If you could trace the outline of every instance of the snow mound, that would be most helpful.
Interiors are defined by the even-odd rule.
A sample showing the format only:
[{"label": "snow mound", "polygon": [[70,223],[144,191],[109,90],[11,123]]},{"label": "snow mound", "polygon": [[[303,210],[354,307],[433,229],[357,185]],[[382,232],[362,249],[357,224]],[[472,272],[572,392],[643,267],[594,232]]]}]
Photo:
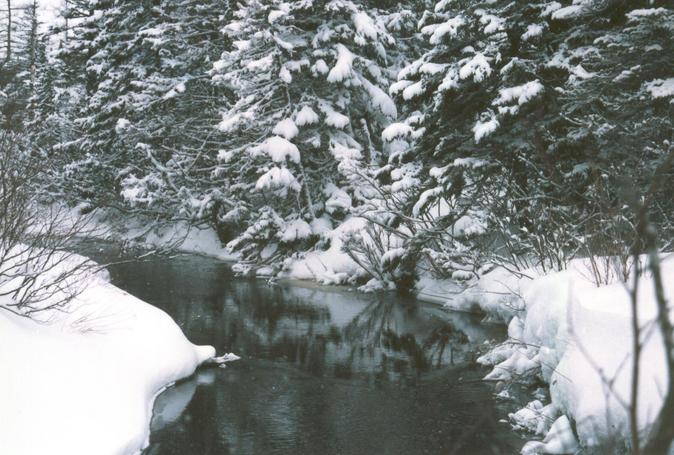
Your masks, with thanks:
[{"label": "snow mound", "polygon": [[3,373],[0,377],[0,438],[4,453],[15,455],[50,454],[54,455],[125,454],[139,453],[147,444],[154,397],[173,382],[190,375],[204,362],[222,363],[234,357],[216,357],[213,346],[197,346],[189,342],[175,322],[163,311],[143,302],[110,284],[100,275],[91,275],[84,291],[68,304],[64,311],[51,311],[47,322],[40,323],[0,310],[0,362],[3,366]]},{"label": "snow mound", "polygon": [[328,241],[330,246],[327,250],[310,252],[299,258],[288,259],[280,276],[284,278],[303,280],[314,280],[323,284],[343,284],[350,278],[362,270],[358,264],[346,253],[342,251],[343,237],[351,232],[363,230],[368,222],[363,218],[357,217],[351,217],[334,229],[323,234],[324,239]]},{"label": "snow mound", "polygon": [[[509,340],[479,359],[480,363],[495,366],[488,379],[507,380],[535,375],[550,384],[551,409],[534,402],[510,416],[515,426],[546,436],[543,442],[531,442],[524,447],[523,453],[574,453],[577,447],[596,447],[613,440],[628,440],[630,435],[629,416],[623,404],[630,402],[632,350],[632,317],[629,290],[625,283],[615,280],[612,284],[597,286],[591,278],[592,265],[586,258],[571,261],[566,271],[544,274],[530,269],[520,276],[498,268],[482,276],[477,285],[449,304],[459,308],[474,305],[509,322]],[[646,435],[663,404],[662,391],[667,389],[667,375],[662,336],[655,323],[657,309],[652,278],[648,273],[640,278],[638,298],[640,327],[650,327],[647,334],[641,334],[643,344],[639,371],[640,390],[637,410],[640,433]],[[674,300],[674,255],[665,255],[661,265],[666,301]],[[544,420],[549,422],[557,418],[549,430],[541,425]],[[575,436],[571,429],[571,421],[575,426]]]}]

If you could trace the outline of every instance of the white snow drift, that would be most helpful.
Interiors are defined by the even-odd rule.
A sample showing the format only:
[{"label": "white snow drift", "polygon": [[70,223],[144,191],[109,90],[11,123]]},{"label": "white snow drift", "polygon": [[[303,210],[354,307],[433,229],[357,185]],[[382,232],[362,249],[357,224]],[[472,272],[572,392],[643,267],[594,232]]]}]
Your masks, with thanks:
[{"label": "white snow drift", "polygon": [[110,284],[104,272],[88,276],[84,290],[61,311],[39,312],[41,323],[0,309],[0,363],[2,367],[0,378],[0,443],[2,453],[14,455],[50,454],[55,455],[111,455],[139,453],[147,444],[154,397],[170,383],[192,374],[201,363],[216,360],[214,347],[194,345],[188,341],[174,321],[164,312],[135,298]]},{"label": "white snow drift", "polygon": [[[573,260],[566,271],[544,275],[531,270],[523,272],[529,277],[519,277],[500,268],[484,275],[473,288],[448,304],[452,308],[467,309],[476,306],[496,318],[508,322],[509,340],[493,349],[477,361],[495,367],[486,379],[501,380],[538,376],[550,385],[551,403],[546,406],[535,400],[524,409],[510,416],[515,427],[527,429],[546,438],[542,442],[533,441],[524,446],[523,453],[574,453],[578,446],[591,447],[613,441],[628,440],[630,432],[628,412],[623,403],[630,403],[632,339],[630,299],[627,284],[614,279],[612,284],[597,287],[591,278],[593,269],[587,260]],[[657,310],[652,277],[647,274],[640,281],[638,298],[640,326],[644,328],[641,336],[643,344],[640,366],[638,408],[639,427],[642,438],[646,436],[662,405],[664,392],[667,388],[666,362],[661,334],[655,323]],[[674,298],[674,254],[662,258],[662,270],[666,298],[670,303]],[[575,423],[575,436],[571,428],[571,422]]]}]

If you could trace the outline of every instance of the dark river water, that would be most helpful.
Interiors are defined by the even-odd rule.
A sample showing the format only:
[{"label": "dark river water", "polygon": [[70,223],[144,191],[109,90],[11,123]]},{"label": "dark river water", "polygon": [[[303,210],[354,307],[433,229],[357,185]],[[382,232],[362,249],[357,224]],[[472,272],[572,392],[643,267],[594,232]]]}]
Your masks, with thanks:
[{"label": "dark river water", "polygon": [[[226,263],[194,255],[180,255],[172,257],[155,257],[109,265],[113,284],[169,313],[194,343],[214,345],[219,353],[234,352],[242,358],[225,369],[207,368],[163,392],[155,402],[150,444],[143,455],[278,454],[496,454],[518,453],[521,443],[504,422],[507,407],[494,400],[492,387],[479,380],[486,372],[472,363],[476,346],[487,340],[506,338],[503,328],[481,324],[473,315],[451,312],[389,293],[369,294],[286,284],[270,285],[262,280],[236,279]],[[111,245],[85,244],[79,249],[99,262],[108,263],[127,257]]]}]

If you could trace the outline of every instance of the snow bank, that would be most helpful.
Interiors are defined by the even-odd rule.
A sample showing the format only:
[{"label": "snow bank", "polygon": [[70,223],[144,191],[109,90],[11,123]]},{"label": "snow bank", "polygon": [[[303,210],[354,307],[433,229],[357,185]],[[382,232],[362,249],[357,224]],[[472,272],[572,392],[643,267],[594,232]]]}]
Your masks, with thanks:
[{"label": "snow bank", "polygon": [[[551,404],[547,406],[534,402],[510,416],[515,428],[524,428],[545,437],[544,442],[531,442],[524,447],[523,453],[573,453],[578,443],[584,447],[595,447],[608,442],[630,438],[629,418],[623,403],[630,403],[632,336],[630,299],[626,285],[620,282],[598,287],[590,279],[590,263],[586,260],[574,260],[566,271],[545,275],[529,270],[526,277],[516,276],[500,267],[482,276],[475,286],[448,304],[454,308],[477,307],[509,323],[509,340],[482,357],[477,361],[494,367],[486,379],[506,381],[539,377],[550,385]],[[650,327],[648,336],[642,335],[643,343],[638,404],[639,428],[643,438],[651,426],[662,404],[663,394],[667,387],[666,364],[661,335],[653,323],[657,314],[652,278],[647,275],[641,278],[638,300],[641,327]],[[674,254],[663,258],[662,270],[667,300],[674,300]],[[576,437],[570,429],[574,424]]]},{"label": "snow bank", "polygon": [[[237,255],[227,251],[213,228],[194,226],[186,222],[169,222],[157,223],[156,220],[139,217],[119,217],[114,210],[98,209],[88,215],[81,234],[85,237],[118,242],[129,242],[147,248],[165,249],[171,247],[178,251],[197,254],[212,257],[226,261],[237,260]],[[55,209],[64,211],[68,210],[70,214],[65,214],[59,219],[66,228],[70,223],[81,222],[82,217],[79,213],[79,207],[69,209]]]},{"label": "snow bank", "polygon": [[483,312],[493,320],[507,322],[524,310],[524,303],[521,296],[531,283],[531,279],[526,279],[522,276],[517,276],[502,267],[498,267],[479,277],[479,280],[466,290],[445,301],[445,307],[456,310]]},{"label": "snow bank", "polygon": [[329,241],[329,247],[324,251],[313,251],[305,254],[301,257],[288,259],[284,265],[284,271],[278,276],[282,278],[302,280],[314,280],[323,284],[344,284],[349,278],[363,271],[346,253],[342,251],[343,237],[350,232],[363,230],[368,222],[364,219],[359,217],[353,217],[348,219],[336,228],[324,234],[325,240]]},{"label": "snow bank", "polygon": [[215,231],[211,228],[202,228],[191,226],[188,223],[181,222],[177,223],[172,223],[152,230],[139,237],[135,237],[133,234],[142,232],[130,225],[124,236],[128,240],[137,240],[147,247],[163,248],[175,244],[178,251],[198,254],[213,257],[222,260],[233,260],[237,257],[226,250]]},{"label": "snow bank", "polygon": [[[440,305],[446,304],[449,295],[460,295],[462,288],[456,281],[447,279],[436,279],[427,274],[423,274],[419,279],[415,286],[416,296],[418,300],[426,302],[433,303]],[[453,310],[472,311],[476,309],[469,306],[462,308],[455,306]]]},{"label": "snow bank", "polygon": [[147,443],[154,396],[171,383],[192,374],[200,363],[215,359],[215,349],[210,346],[196,346],[189,342],[172,319],[161,310],[143,302],[110,284],[103,273],[88,276],[85,289],[61,311],[40,312],[44,322],[36,322],[0,309],[0,362],[3,366],[0,379],[0,438],[3,453],[15,455],[29,454],[106,455],[139,453]]}]

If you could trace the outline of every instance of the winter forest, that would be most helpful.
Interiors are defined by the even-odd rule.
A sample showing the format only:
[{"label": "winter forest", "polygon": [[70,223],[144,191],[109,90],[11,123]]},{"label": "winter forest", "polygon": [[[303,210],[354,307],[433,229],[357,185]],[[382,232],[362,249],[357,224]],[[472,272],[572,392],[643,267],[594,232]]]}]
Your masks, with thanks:
[{"label": "winter forest", "polygon": [[399,0],[61,0],[1,0],[0,9],[0,450],[4,454],[417,454],[668,454],[674,438],[674,66],[674,4],[669,0]]}]

